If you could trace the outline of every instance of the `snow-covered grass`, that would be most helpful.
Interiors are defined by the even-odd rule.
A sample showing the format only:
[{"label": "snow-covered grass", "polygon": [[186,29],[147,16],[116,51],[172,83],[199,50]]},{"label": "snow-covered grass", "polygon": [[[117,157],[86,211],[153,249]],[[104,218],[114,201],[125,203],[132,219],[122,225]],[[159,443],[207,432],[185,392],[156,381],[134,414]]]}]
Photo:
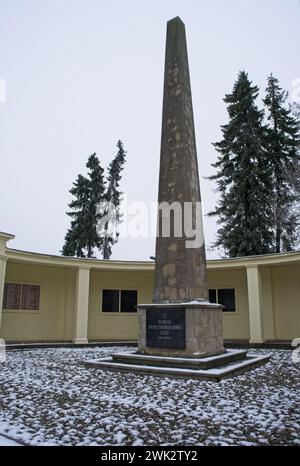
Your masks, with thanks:
[{"label": "snow-covered grass", "polygon": [[[259,368],[219,383],[193,380],[165,378],[107,371],[85,367],[83,360],[105,357],[114,352],[121,352],[119,347],[83,349],[42,349],[9,352],[5,363],[0,363],[0,433],[24,444],[33,445],[49,444],[56,445],[258,445],[300,445],[300,366],[292,363],[290,350],[254,350],[256,354],[272,353],[270,362]],[[124,351],[134,351],[134,348],[124,348]]]}]

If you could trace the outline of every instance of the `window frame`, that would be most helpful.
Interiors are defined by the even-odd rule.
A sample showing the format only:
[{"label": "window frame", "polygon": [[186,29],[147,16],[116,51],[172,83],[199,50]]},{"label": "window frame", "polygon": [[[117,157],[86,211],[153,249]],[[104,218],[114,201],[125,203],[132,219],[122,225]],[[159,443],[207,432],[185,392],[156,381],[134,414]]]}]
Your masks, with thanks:
[{"label": "window frame", "polygon": [[119,313],[124,314],[133,314],[133,315],[137,314],[137,310],[136,307],[134,311],[122,311],[122,291],[132,291],[136,293],[136,306],[138,303],[138,290],[136,289],[130,288],[119,289]]},{"label": "window frame", "polygon": [[[101,289],[101,312],[104,314],[108,314],[115,315],[119,313],[120,305],[120,292],[119,290],[115,288],[110,288],[106,287]],[[118,310],[116,311],[107,311],[103,310],[103,303],[104,305],[103,295],[104,291],[118,291]]]},{"label": "window frame", "polygon": [[[114,315],[127,315],[136,316],[137,314],[137,310],[133,312],[125,312],[121,311],[121,291],[136,291],[137,295],[137,305],[139,302],[139,288],[127,287],[118,288],[114,287],[102,287],[100,291],[100,314],[103,315],[113,316]],[[106,290],[115,290],[119,292],[119,303],[118,310],[117,312],[107,311],[103,311],[103,291]]]},{"label": "window frame", "polygon": [[229,314],[230,315],[236,315],[238,312],[238,301],[237,296],[236,287],[232,286],[228,286],[224,287],[221,287],[209,288],[209,290],[215,290],[216,294],[216,300],[217,300],[216,304],[220,304],[219,301],[219,296],[218,291],[221,290],[234,290],[234,297],[235,305],[235,309],[234,311],[230,310],[226,310],[222,309],[222,313],[225,315]]}]

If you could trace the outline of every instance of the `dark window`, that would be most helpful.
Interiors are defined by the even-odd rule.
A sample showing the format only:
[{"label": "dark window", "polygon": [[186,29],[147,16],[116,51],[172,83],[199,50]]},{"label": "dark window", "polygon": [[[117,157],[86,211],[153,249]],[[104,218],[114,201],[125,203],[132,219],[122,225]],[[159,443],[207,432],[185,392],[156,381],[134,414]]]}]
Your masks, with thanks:
[{"label": "dark window", "polygon": [[121,290],[121,312],[137,312],[137,310],[135,306],[137,305],[137,291],[135,290]]},{"label": "dark window", "polygon": [[38,285],[23,285],[22,288],[22,306],[21,304],[22,309],[27,310],[39,310],[40,298],[40,286]]},{"label": "dark window", "polygon": [[3,301],[3,309],[20,309],[21,295],[21,291],[22,285],[20,284],[9,283],[5,283]]},{"label": "dark window", "polygon": [[102,312],[119,312],[119,290],[103,290],[102,295]]},{"label": "dark window", "polygon": [[218,289],[218,303],[224,306],[223,312],[233,312],[236,310],[235,303],[235,290],[233,289]]},{"label": "dark window", "polygon": [[217,300],[216,289],[209,289],[209,301],[212,303],[217,303]]}]

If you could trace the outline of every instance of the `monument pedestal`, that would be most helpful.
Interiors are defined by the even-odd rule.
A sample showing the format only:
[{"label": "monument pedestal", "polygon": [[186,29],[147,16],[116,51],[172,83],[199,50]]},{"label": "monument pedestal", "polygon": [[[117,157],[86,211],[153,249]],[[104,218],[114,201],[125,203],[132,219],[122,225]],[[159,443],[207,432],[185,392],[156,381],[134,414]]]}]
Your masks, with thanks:
[{"label": "monument pedestal", "polygon": [[138,305],[139,317],[139,338],[138,349],[139,353],[148,355],[172,357],[184,357],[199,358],[223,354],[225,352],[223,344],[222,305],[210,303],[205,300],[183,303],[151,304],[144,304]]}]

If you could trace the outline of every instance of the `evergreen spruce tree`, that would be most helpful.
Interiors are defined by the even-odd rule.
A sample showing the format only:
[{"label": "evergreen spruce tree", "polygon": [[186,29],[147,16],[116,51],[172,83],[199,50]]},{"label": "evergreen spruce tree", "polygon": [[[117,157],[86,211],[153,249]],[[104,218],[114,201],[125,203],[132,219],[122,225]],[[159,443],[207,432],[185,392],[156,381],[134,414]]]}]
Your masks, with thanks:
[{"label": "evergreen spruce tree", "polygon": [[98,236],[96,228],[100,216],[97,212],[97,207],[104,199],[105,185],[104,174],[104,170],[101,166],[98,158],[95,152],[89,156],[86,166],[89,170],[88,173],[90,182],[89,185],[89,193],[88,210],[85,227],[87,234],[86,241],[87,257],[94,257],[94,249],[102,250],[102,239]]},{"label": "evergreen spruce tree", "polygon": [[103,200],[105,187],[104,175],[104,171],[95,153],[89,156],[86,166],[88,169],[88,178],[80,174],[69,192],[76,198],[70,202],[69,207],[72,210],[66,213],[72,218],[71,225],[65,237],[65,243],[62,250],[62,255],[82,257],[94,257],[94,248],[101,249],[101,239],[97,236],[96,227],[98,217],[96,212],[97,204]]},{"label": "evergreen spruce tree", "polygon": [[78,175],[77,180],[73,183],[73,187],[68,191],[76,198],[69,203],[71,211],[66,214],[72,218],[70,229],[69,227],[65,237],[65,243],[62,250],[62,254],[66,256],[70,256],[85,257],[85,251],[87,240],[87,231],[85,227],[88,217],[88,209],[90,193],[90,181],[82,175]]},{"label": "evergreen spruce tree", "polygon": [[216,209],[208,215],[217,215],[220,227],[217,232],[215,246],[222,247],[230,257],[253,255],[268,253],[272,251],[273,237],[272,227],[273,223],[271,167],[265,150],[265,128],[263,124],[264,113],[258,109],[255,103],[259,90],[257,86],[253,86],[246,72],[241,71],[235,84],[232,93],[225,96],[224,100],[227,105],[229,120],[228,124],[222,126],[223,140],[214,144],[219,154],[217,162],[211,165],[217,169],[217,174],[209,178],[216,181],[220,195]]},{"label": "evergreen spruce tree", "polygon": [[[296,236],[296,240],[295,247],[298,249],[300,246],[300,142],[299,140],[298,149],[298,161],[295,170],[292,174],[292,178],[291,183],[293,187],[293,191],[296,199],[293,205],[292,210],[297,220]],[[295,120],[297,124],[298,130],[298,134],[300,134],[300,102],[294,102],[290,105],[290,109]]]},{"label": "evergreen spruce tree", "polygon": [[99,235],[97,226],[99,221],[107,214],[107,209],[99,209],[99,206],[106,205],[110,202],[114,207],[115,214],[113,227],[116,227],[121,220],[119,210],[121,193],[119,190],[119,182],[121,178],[121,172],[124,166],[126,153],[123,146],[122,142],[118,141],[117,145],[119,151],[109,166],[107,180],[107,189],[104,175],[104,171],[95,152],[89,156],[86,166],[88,170],[88,177],[79,175],[70,192],[75,198],[69,203],[70,211],[66,213],[72,218],[71,225],[66,234],[65,239],[65,243],[62,249],[62,254],[67,256],[88,257],[94,257],[97,250],[102,252],[103,258],[110,259],[112,245],[116,243],[118,239],[118,234],[112,234],[110,228],[109,222],[105,222],[104,227],[104,234]]},{"label": "evergreen spruce tree", "polygon": [[299,189],[296,175],[299,168],[299,135],[297,121],[293,116],[291,110],[285,106],[288,94],[280,88],[278,80],[271,74],[268,78],[268,84],[266,90],[266,96],[263,101],[268,111],[267,146],[268,153],[272,168],[272,175],[274,186],[274,213],[275,245],[274,249],[277,253],[294,249],[295,243],[297,239],[297,233],[298,217],[295,213],[293,207],[299,194]]},{"label": "evergreen spruce tree", "polygon": [[[105,199],[110,206],[114,208],[114,218],[107,222],[104,227],[104,234],[102,246],[102,253],[103,259],[108,259],[111,257],[112,247],[118,240],[118,236],[117,227],[121,220],[119,209],[122,194],[119,188],[119,183],[121,179],[121,171],[123,170],[126,157],[126,154],[123,143],[119,140],[117,143],[118,153],[108,167],[107,188],[105,195]],[[107,210],[103,213],[107,215],[108,211]],[[112,221],[115,225],[110,225]]]}]

